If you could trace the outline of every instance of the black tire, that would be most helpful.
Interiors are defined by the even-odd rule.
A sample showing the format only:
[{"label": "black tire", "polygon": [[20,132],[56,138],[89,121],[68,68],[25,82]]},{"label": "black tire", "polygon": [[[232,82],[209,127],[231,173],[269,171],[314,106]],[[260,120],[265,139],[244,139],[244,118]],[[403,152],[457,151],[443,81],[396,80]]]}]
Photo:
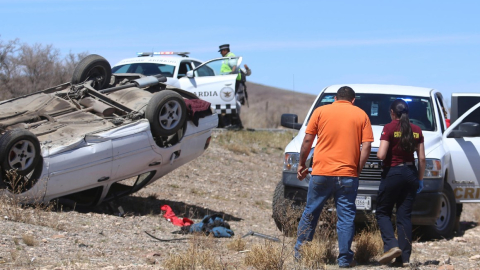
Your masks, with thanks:
[{"label": "black tire", "polygon": [[100,90],[105,88],[109,85],[112,73],[110,64],[106,59],[101,56],[95,54],[91,54],[81,60],[77,65],[73,73],[71,83],[76,84],[82,83],[88,80],[94,80],[93,86],[96,90]]},{"label": "black tire", "polygon": [[283,232],[284,235],[289,236],[295,236],[297,229],[302,213],[300,207],[293,202],[295,201],[285,198],[284,192],[285,188],[281,180],[277,185],[273,195],[272,208],[272,216],[278,229]]},{"label": "black tire", "polygon": [[152,134],[155,137],[165,137],[173,135],[184,126],[186,119],[186,104],[180,94],[170,90],[165,90],[156,93],[153,95],[148,104],[145,112],[145,116],[150,123]]},{"label": "black tire", "polygon": [[456,212],[456,202],[453,190],[448,183],[444,183],[443,195],[441,201],[441,209],[440,214],[436,221],[435,225],[429,226],[428,225],[425,231],[425,234],[428,238],[437,239],[449,238],[452,237],[455,224]]},{"label": "black tire", "polygon": [[17,170],[17,174],[24,176],[30,173],[36,166],[41,156],[40,144],[36,136],[31,131],[20,129],[14,129],[6,132],[0,139],[0,163],[3,170],[7,171],[12,169]]}]

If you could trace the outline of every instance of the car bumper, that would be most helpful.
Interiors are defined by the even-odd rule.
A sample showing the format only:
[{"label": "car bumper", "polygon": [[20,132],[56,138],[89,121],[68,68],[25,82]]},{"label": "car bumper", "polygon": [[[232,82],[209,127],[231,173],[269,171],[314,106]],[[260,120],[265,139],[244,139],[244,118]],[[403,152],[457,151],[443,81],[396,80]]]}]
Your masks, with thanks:
[{"label": "car bumper", "polygon": [[[436,191],[434,192],[424,192],[417,194],[412,213],[412,224],[417,225],[434,225],[440,211],[442,194]],[[283,172],[282,177],[282,181],[285,186],[285,196],[293,200],[292,196],[294,196],[295,201],[301,201],[306,202],[306,198],[308,189],[308,180],[299,181],[296,177],[296,174]],[[357,210],[356,221],[359,222],[373,220],[376,207],[376,201],[378,189],[378,186],[370,186],[364,185],[360,184],[357,196],[367,196],[371,197],[372,203],[370,210]]]}]

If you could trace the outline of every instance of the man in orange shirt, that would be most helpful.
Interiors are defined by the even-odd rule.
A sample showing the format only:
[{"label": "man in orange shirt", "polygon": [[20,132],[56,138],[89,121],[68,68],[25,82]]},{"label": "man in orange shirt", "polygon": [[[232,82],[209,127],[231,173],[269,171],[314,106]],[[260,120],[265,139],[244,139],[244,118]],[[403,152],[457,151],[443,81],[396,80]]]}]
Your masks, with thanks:
[{"label": "man in orange shirt", "polygon": [[306,241],[311,241],[315,231],[321,211],[329,197],[334,196],[336,205],[338,219],[337,228],[339,251],[338,261],[339,267],[346,268],[355,266],[351,246],[354,234],[354,220],[356,212],[355,201],[359,184],[358,176],[366,162],[370,153],[373,140],[373,133],[369,118],[363,110],[353,105],[355,98],[355,93],[353,89],[347,86],[343,86],[337,92],[334,103],[317,108],[313,113],[309,121],[301,148],[297,177],[301,182],[307,174],[306,160],[316,135],[317,139],[313,157],[312,176],[309,183],[306,206],[299,224],[297,232],[298,236],[295,248],[295,257],[299,260],[301,245]]}]

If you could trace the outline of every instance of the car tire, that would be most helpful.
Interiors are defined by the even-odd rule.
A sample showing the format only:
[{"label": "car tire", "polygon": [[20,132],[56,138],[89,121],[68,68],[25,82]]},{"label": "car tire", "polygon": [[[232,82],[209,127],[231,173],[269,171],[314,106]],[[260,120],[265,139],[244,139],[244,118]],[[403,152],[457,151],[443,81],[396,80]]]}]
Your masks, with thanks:
[{"label": "car tire", "polygon": [[12,169],[17,170],[17,174],[24,176],[30,173],[36,166],[41,156],[40,144],[36,136],[30,131],[22,129],[14,129],[6,132],[0,139],[0,163],[4,171],[7,171]]},{"label": "car tire", "polygon": [[171,90],[164,90],[154,94],[148,103],[145,113],[145,117],[150,123],[152,134],[155,137],[165,137],[173,135],[184,126],[186,119],[186,105],[181,95]]},{"label": "car tire", "polygon": [[110,64],[106,59],[101,56],[95,54],[91,54],[81,60],[77,65],[74,70],[72,77],[71,84],[77,84],[82,83],[88,80],[94,80],[93,87],[94,89],[99,90],[106,88],[109,85],[112,73]]},{"label": "car tire", "polygon": [[439,239],[448,238],[452,237],[455,224],[456,210],[456,202],[453,190],[452,189],[449,184],[445,182],[442,194],[441,203],[441,207],[440,214],[436,221],[434,225],[426,227],[425,234],[427,238],[434,239]]},{"label": "car tire", "polygon": [[302,212],[299,206],[295,205],[294,201],[286,198],[284,194],[285,186],[281,180],[277,185],[273,195],[272,208],[272,216],[277,227],[286,236],[295,236]]}]

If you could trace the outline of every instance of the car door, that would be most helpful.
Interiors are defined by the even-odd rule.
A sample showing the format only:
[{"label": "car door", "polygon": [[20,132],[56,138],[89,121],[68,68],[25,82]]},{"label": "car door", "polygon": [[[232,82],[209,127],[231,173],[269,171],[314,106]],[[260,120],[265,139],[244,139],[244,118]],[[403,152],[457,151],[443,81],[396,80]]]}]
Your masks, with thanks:
[{"label": "car door", "polygon": [[[232,113],[232,110],[236,108],[235,87],[236,79],[240,70],[240,66],[242,59],[241,57],[234,57],[230,58],[219,58],[208,61],[199,66],[196,67],[185,76],[179,79],[179,88],[192,92],[200,98],[205,100],[211,103],[211,107],[218,113]],[[222,66],[229,65],[233,71],[232,73],[221,72]]]},{"label": "car door", "polygon": [[448,181],[453,189],[457,202],[480,202],[480,103],[478,103],[468,110],[461,116],[447,129],[443,135],[443,141],[445,149],[449,152],[450,159],[447,161],[448,167]]},{"label": "car door", "polygon": [[96,186],[103,184],[102,182],[109,180],[111,176],[112,156],[112,140],[92,143],[87,142],[85,146],[53,155],[46,160],[49,164],[49,179],[47,183],[47,193],[49,197],[56,197],[87,189]]}]

